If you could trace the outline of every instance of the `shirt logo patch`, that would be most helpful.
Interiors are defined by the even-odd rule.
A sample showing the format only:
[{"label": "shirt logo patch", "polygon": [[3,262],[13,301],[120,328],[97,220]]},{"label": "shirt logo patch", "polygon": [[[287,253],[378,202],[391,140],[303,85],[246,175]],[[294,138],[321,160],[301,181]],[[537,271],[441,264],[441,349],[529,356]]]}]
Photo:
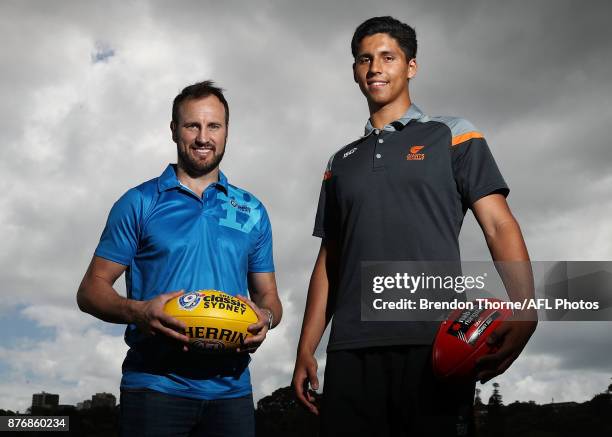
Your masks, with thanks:
[{"label": "shirt logo patch", "polygon": [[[249,196],[242,193],[242,202],[240,202],[233,197],[229,198],[226,194],[221,191],[217,192],[217,197],[221,202],[221,207],[226,213],[226,217],[219,217],[219,225],[235,229],[248,234],[259,221],[261,217],[261,211],[257,208],[261,202]],[[243,223],[243,219],[238,220],[239,218],[236,212],[241,212],[248,215],[247,221]]]},{"label": "shirt logo patch", "polygon": [[410,146],[409,152],[406,157],[407,160],[424,160],[425,158],[425,154],[423,153],[419,153],[421,149],[425,148],[423,147],[425,146],[415,145],[411,147]]},{"label": "shirt logo patch", "polygon": [[230,203],[233,207],[238,209],[238,210],[247,214],[250,214],[251,210],[251,208],[247,205],[241,205],[237,203],[235,199],[231,199]]},{"label": "shirt logo patch", "polygon": [[358,148],[356,147],[353,148],[343,154],[343,159],[349,156],[358,150]]}]

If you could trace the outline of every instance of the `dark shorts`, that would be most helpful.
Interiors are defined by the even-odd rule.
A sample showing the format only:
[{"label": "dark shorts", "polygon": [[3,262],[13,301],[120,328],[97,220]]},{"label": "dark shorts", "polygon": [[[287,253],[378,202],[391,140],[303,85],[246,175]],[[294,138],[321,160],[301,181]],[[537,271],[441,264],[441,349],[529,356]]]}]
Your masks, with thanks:
[{"label": "dark shorts", "polygon": [[473,406],[475,383],[451,384],[442,383],[435,378],[431,369],[431,346],[394,346],[329,352],[327,356],[321,414],[321,436],[372,436],[461,437],[473,435]]},{"label": "dark shorts", "polygon": [[120,409],[120,435],[127,437],[181,436],[198,437],[254,437],[254,411],[252,394],[244,397],[227,399],[211,400],[202,400],[178,397],[146,389],[139,390],[125,390],[121,392]]}]

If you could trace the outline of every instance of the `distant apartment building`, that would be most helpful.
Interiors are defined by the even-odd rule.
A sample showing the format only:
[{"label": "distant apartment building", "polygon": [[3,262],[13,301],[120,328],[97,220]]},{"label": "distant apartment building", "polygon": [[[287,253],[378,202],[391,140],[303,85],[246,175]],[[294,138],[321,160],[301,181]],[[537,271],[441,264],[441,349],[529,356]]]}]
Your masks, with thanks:
[{"label": "distant apartment building", "polygon": [[116,405],[116,398],[113,394],[109,393],[97,393],[92,396],[91,404],[91,408],[97,408],[101,407],[114,408]]},{"label": "distant apartment building", "polygon": [[77,403],[76,407],[78,411],[79,410],[90,409],[91,407],[92,401],[90,400],[85,400],[82,402]]},{"label": "distant apartment building", "polygon": [[32,409],[37,408],[56,408],[59,403],[59,395],[55,394],[47,393],[43,391],[42,393],[32,394]]}]

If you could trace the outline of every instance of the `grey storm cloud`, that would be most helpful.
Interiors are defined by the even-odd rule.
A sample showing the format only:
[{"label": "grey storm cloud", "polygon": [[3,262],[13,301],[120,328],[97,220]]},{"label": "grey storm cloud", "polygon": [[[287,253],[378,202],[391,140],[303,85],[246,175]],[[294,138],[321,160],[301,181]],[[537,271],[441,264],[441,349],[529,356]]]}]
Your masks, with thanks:
[{"label": "grey storm cloud", "polygon": [[[608,2],[546,1],[531,2],[451,1],[380,2],[350,1],[281,2],[275,1],[228,3],[192,1],[175,3],[140,0],[135,2],[3,2],[0,6],[1,73],[0,90],[0,186],[4,193],[0,201],[0,271],[4,299],[2,315],[25,306],[24,316],[41,325],[46,312],[56,311],[53,321],[77,310],[73,294],[90,259],[112,203],[129,188],[158,175],[177,153],[169,135],[170,108],[173,97],[187,84],[210,77],[225,89],[232,113],[227,151],[222,167],[231,182],[256,194],[268,208],[273,226],[278,283],[286,311],[283,323],[252,360],[256,398],[289,383],[309,278],[320,241],[310,236],[323,170],[331,153],[360,136],[369,113],[351,74],[350,38],[357,24],[373,15],[392,15],[417,27],[419,72],[411,84],[412,98],[426,113],[465,116],[483,131],[511,190],[509,202],[522,227],[532,259],[612,259],[610,216],[612,212],[612,155],[607,130],[611,114],[610,52],[612,28],[606,22],[612,10]],[[541,356],[554,357],[561,370],[611,373],[609,324],[554,323],[542,324],[514,368],[513,381],[528,378],[529,365]],[[460,237],[464,259],[489,259],[486,244],[476,221],[468,214]],[[109,351],[86,350],[85,342],[58,332],[58,339],[95,358]],[[36,356],[8,352],[0,356],[13,357],[15,381],[19,381],[19,366],[34,362]],[[103,337],[111,350],[123,352],[120,335]],[[19,399],[15,386],[0,386],[0,398]],[[118,387],[117,372],[94,386],[102,391],[104,382]],[[45,348],[45,360],[54,360],[53,348]],[[323,360],[324,337],[318,355]]]},{"label": "grey storm cloud", "polygon": [[559,368],[571,371],[591,370],[610,373],[608,377],[612,377],[612,373],[610,352],[612,345],[609,334],[612,327],[612,322],[542,322],[538,327],[538,331],[529,345],[529,351],[535,355],[546,355],[560,358]]}]

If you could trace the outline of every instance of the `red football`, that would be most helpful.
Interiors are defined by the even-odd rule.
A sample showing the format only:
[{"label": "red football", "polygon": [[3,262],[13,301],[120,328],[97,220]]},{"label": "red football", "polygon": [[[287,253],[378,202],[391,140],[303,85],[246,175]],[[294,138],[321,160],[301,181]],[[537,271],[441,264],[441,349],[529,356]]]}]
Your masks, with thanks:
[{"label": "red football", "polygon": [[[473,309],[457,309],[450,313],[448,317],[440,326],[433,345],[432,360],[434,374],[440,378],[461,379],[472,379],[476,378],[475,363],[478,358],[496,351],[498,347],[489,345],[486,341],[489,336],[501,323],[512,315],[512,311],[508,308],[499,306],[503,302],[494,298],[480,299],[481,304],[477,301],[473,302]],[[484,300],[490,302],[496,308],[485,308]]]}]

